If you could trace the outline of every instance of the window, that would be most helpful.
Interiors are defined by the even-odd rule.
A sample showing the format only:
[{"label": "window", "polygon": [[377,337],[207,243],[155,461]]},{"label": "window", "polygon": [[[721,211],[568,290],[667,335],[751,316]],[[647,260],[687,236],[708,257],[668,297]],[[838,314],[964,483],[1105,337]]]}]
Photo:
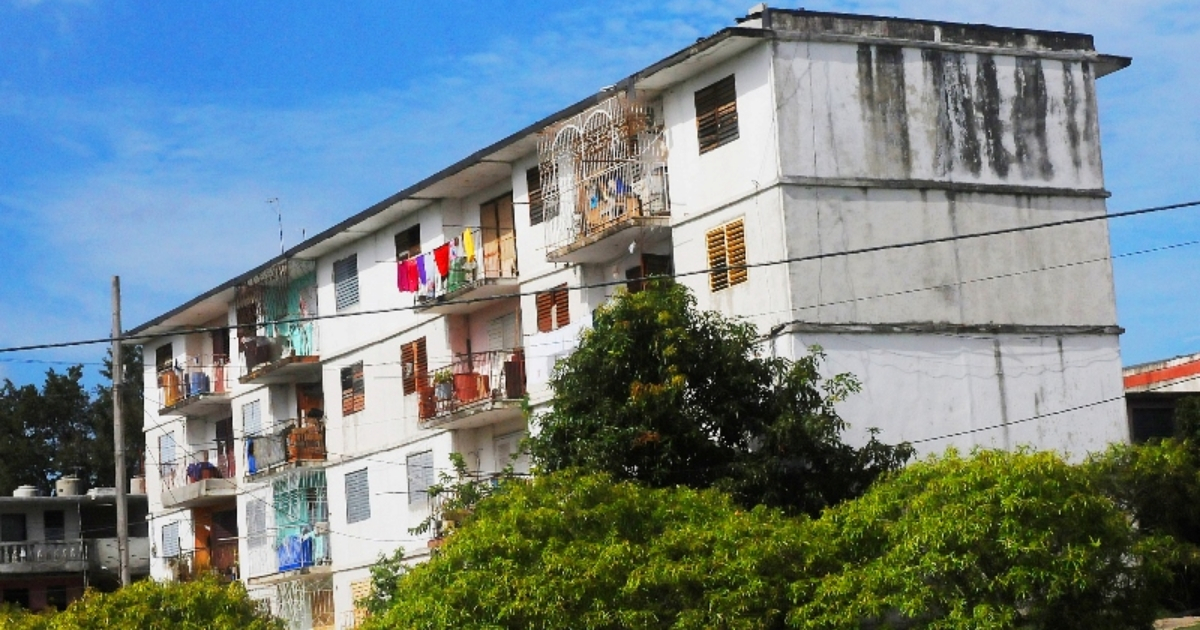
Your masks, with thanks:
[{"label": "window", "polygon": [[362,411],[365,407],[365,389],[363,371],[363,363],[361,361],[341,369],[342,407],[343,416]]},{"label": "window", "polygon": [[26,515],[23,513],[0,514],[0,542],[22,542],[27,540],[27,530]]},{"label": "window", "polygon": [[540,224],[546,218],[544,210],[540,177],[540,169],[536,166],[526,171],[526,181],[528,192],[529,214],[530,222],[530,226]]},{"label": "window", "polygon": [[155,360],[157,371],[160,372],[173,369],[174,365],[174,356],[171,342],[157,348],[155,352],[156,357]]},{"label": "window", "polygon": [[358,627],[365,623],[368,613],[367,609],[368,599],[371,594],[371,579],[365,579],[357,581],[351,583],[351,596],[354,607],[353,611],[354,621],[353,627]]},{"label": "window", "polygon": [[548,291],[540,292],[536,295],[536,304],[538,328],[538,332],[546,332],[562,328],[570,323],[569,306],[567,285],[564,283]]},{"label": "window", "polygon": [[68,601],[67,587],[64,585],[46,586],[46,607],[61,611],[67,607]]},{"label": "window", "polygon": [[242,405],[243,427],[245,436],[256,436],[262,434],[261,400],[256,400]]},{"label": "window", "polygon": [[645,279],[655,276],[670,276],[673,272],[673,264],[671,256],[667,255],[644,254],[641,258],[641,264],[626,270],[625,274],[627,281],[627,290],[631,293],[637,293],[644,289],[646,284]]},{"label": "window", "polygon": [[26,609],[30,609],[30,593],[28,588],[6,588],[2,590],[3,596],[3,601]]},{"label": "window", "polygon": [[395,234],[395,243],[396,257],[398,261],[419,255],[421,252],[420,224]]},{"label": "window", "polygon": [[44,525],[44,537],[46,541],[61,541],[65,540],[65,513],[60,510],[49,510],[43,513]]},{"label": "window", "polygon": [[359,287],[357,261],[357,255],[355,254],[334,262],[333,267],[333,278],[335,286],[336,309],[340,311],[359,303]]},{"label": "window", "polygon": [[165,479],[172,475],[174,466],[176,459],[176,444],[174,432],[170,432],[159,436],[159,459],[160,477]]},{"label": "window", "polygon": [[407,395],[414,393],[426,382],[428,367],[427,363],[426,342],[424,336],[414,341],[406,343],[401,346],[402,379],[403,393]]},{"label": "window", "polygon": [[345,477],[345,485],[347,510],[346,515],[347,523],[355,523],[369,519],[371,515],[369,487],[368,470],[366,468],[348,473]]},{"label": "window", "polygon": [[699,143],[699,153],[703,154],[735,140],[739,137],[734,76],[732,75],[696,92],[695,99],[696,119]]},{"label": "window", "polygon": [[406,460],[409,504],[427,500],[428,494],[428,488],[434,483],[433,457],[432,450],[409,455]]},{"label": "window", "polygon": [[710,290],[716,292],[747,281],[747,264],[744,233],[744,220],[739,219],[707,232],[706,238],[710,273]]},{"label": "window", "polygon": [[250,548],[260,548],[268,544],[266,520],[266,502],[252,497],[247,504],[247,518],[248,544]]},{"label": "window", "polygon": [[164,525],[162,529],[162,554],[164,558],[173,558],[180,555],[179,521]]}]

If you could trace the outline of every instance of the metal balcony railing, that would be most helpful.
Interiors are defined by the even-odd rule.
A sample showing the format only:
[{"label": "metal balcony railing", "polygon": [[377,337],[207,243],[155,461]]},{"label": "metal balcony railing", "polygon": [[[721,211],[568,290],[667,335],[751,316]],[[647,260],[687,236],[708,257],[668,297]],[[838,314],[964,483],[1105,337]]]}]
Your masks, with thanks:
[{"label": "metal balcony railing", "polygon": [[287,464],[324,462],[327,455],[324,428],[316,423],[305,426],[295,426],[298,422],[294,419],[288,421],[285,427],[276,432],[258,436],[247,436],[246,441],[247,467],[247,475],[256,475]]},{"label": "metal balcony railing", "polygon": [[515,232],[511,228],[504,230],[491,228],[471,227],[454,236],[432,251],[425,252],[399,263],[399,282],[402,290],[415,292],[420,303],[436,301],[457,293],[464,292],[493,280],[518,278]]},{"label": "metal balcony railing", "polygon": [[523,349],[518,348],[513,350],[489,351],[458,355],[451,365],[430,371],[419,387],[421,393],[419,415],[422,421],[468,409],[475,405],[488,401],[507,400],[520,400],[525,394],[525,370]]},{"label": "metal balcony railing", "polygon": [[165,409],[175,407],[191,399],[212,395],[221,395],[229,393],[232,389],[234,370],[228,366],[229,356],[222,354],[214,355],[187,355],[182,364],[158,371],[158,385],[161,408]]},{"label": "metal balcony railing", "polygon": [[207,479],[234,479],[236,475],[236,458],[231,444],[225,447],[201,450],[187,456],[183,461],[171,462],[159,465],[162,489],[166,490],[178,488]]}]

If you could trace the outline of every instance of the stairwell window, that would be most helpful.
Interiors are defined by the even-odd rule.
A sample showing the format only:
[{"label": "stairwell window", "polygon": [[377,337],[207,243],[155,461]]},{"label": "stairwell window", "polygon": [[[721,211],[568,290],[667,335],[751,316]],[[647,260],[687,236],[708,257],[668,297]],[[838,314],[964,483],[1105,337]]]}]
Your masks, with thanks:
[{"label": "stairwell window", "polygon": [[747,281],[745,237],[744,232],[744,219],[739,219],[708,231],[706,235],[707,250],[710,273],[710,291],[716,292]]},{"label": "stairwell window", "polygon": [[357,255],[355,254],[333,262],[333,278],[335,286],[335,296],[336,310],[340,311],[359,303],[359,286],[357,262]]},{"label": "stairwell window", "polygon": [[343,416],[365,410],[365,387],[363,369],[363,362],[360,361],[341,369],[342,410]]},{"label": "stairwell window", "polygon": [[699,142],[699,153],[703,154],[736,140],[739,136],[734,75],[730,75],[694,93],[696,120]]},{"label": "stairwell window", "polygon": [[545,217],[541,184],[540,168],[535,166],[526,171],[526,179],[528,194],[529,212],[530,226],[542,223]]},{"label": "stairwell window", "polygon": [[555,287],[551,290],[537,293],[535,298],[536,304],[538,332],[547,332],[562,328],[570,323],[569,304],[567,285],[565,283]]},{"label": "stairwell window", "polygon": [[428,370],[428,366],[425,336],[411,342],[405,343],[401,347],[402,383],[404,395],[414,394],[421,387],[427,387],[426,381]]}]

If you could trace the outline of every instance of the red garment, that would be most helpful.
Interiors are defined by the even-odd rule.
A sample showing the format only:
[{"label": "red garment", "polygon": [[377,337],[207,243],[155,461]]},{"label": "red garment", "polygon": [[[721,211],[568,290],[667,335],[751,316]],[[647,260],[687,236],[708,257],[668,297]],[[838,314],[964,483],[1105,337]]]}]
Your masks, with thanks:
[{"label": "red garment", "polygon": [[444,277],[448,275],[450,266],[450,245],[446,243],[434,250],[433,252],[436,265],[439,276]]},{"label": "red garment", "polygon": [[397,286],[399,291],[405,292],[405,286],[404,261],[397,261]]},{"label": "red garment", "polygon": [[398,287],[401,292],[417,292],[419,289],[419,283],[415,259],[410,258],[400,262],[398,269]]}]

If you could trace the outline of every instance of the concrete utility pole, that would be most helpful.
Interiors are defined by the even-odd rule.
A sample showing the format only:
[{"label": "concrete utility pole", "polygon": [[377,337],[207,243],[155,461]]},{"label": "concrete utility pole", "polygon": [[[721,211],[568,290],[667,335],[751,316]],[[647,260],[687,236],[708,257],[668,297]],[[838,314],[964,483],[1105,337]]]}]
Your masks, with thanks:
[{"label": "concrete utility pole", "polygon": [[127,488],[121,395],[123,387],[123,367],[121,342],[120,285],[119,276],[112,276],[112,391],[114,423],[113,436],[114,441],[117,531],[121,586],[127,586],[130,582],[128,528],[128,513],[126,497]]}]

